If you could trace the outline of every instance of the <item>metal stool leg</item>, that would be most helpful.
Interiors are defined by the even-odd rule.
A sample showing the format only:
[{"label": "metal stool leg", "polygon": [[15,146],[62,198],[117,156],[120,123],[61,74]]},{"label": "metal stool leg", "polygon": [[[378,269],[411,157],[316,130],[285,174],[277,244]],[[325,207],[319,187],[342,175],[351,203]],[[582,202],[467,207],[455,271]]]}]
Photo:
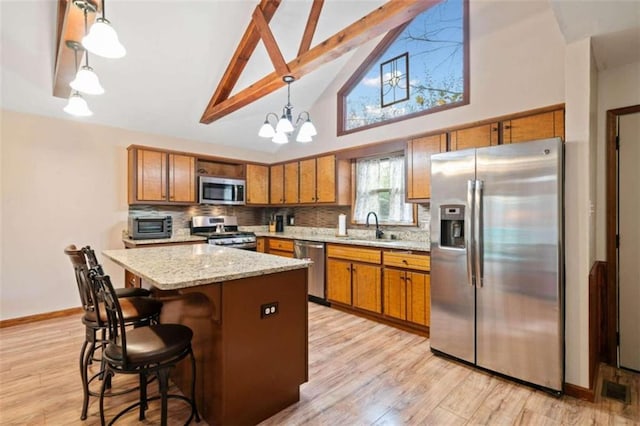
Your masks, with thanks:
[{"label": "metal stool leg", "polygon": [[80,370],[80,374],[82,383],[83,391],[83,402],[81,416],[81,420],[86,420],[87,416],[89,395],[88,388],[88,381],[87,372],[88,364],[87,354],[91,354],[91,350],[87,351],[87,347],[90,343],[85,339],[81,347],[79,364]]},{"label": "metal stool leg", "polygon": [[199,414],[197,408],[195,388],[196,390],[196,362],[195,357],[192,350],[190,350],[191,362],[192,366],[191,395],[192,415],[195,415],[196,422],[200,422]]}]

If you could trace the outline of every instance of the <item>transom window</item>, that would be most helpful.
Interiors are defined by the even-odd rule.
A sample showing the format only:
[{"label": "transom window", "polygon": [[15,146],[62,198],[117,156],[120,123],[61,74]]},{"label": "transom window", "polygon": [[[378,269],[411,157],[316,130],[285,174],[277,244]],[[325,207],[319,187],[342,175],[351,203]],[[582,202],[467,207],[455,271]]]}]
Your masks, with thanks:
[{"label": "transom window", "polygon": [[405,162],[403,153],[360,159],[356,160],[356,187],[353,213],[352,217],[355,223],[365,223],[367,214],[371,211],[375,212],[380,223],[388,224],[407,225],[414,225],[414,205],[405,202]]},{"label": "transom window", "polygon": [[345,134],[445,109],[468,104],[468,0],[443,0],[419,15],[406,25],[390,32],[339,92],[339,113],[338,134]]}]

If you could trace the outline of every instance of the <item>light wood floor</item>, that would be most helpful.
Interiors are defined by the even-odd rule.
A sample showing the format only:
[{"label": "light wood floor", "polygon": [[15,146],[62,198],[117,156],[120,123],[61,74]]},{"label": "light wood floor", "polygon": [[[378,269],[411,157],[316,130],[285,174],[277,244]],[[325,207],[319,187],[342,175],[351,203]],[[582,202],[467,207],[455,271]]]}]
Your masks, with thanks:
[{"label": "light wood floor", "polygon": [[[386,425],[446,424],[609,425],[640,424],[639,400],[640,376],[601,365],[601,376],[631,386],[632,399],[629,405],[599,396],[594,404],[567,397],[557,398],[432,355],[427,339],[380,324],[311,303],[309,307],[309,382],[301,386],[301,401],[266,420],[262,425]],[[78,316],[74,316],[0,329],[0,425],[7,425],[92,425],[99,424],[97,398],[90,399],[89,418],[84,422],[80,421],[81,395],[77,359],[84,332]],[[136,400],[136,392],[106,401],[108,419],[127,402]],[[179,402],[170,402],[171,424],[181,424],[181,419],[187,418],[187,408]],[[152,402],[145,424],[158,424],[159,405]],[[134,413],[122,419],[121,424],[138,424]],[[123,386],[131,380],[118,377],[113,386]]]}]

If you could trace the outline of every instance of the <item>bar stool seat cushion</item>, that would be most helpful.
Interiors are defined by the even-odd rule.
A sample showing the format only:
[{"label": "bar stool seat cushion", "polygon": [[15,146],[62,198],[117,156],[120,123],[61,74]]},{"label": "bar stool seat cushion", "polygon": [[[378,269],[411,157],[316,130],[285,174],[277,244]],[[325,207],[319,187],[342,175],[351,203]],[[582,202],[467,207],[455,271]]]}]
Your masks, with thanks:
[{"label": "bar stool seat cushion", "polygon": [[[129,368],[157,363],[162,363],[172,358],[181,356],[190,349],[190,345],[193,334],[192,330],[188,327],[180,324],[159,324],[146,327],[142,327],[126,331],[126,343],[128,359],[126,363]],[[122,349],[120,345],[109,344],[105,351],[105,357],[112,362],[119,363],[123,363],[122,354]]]}]

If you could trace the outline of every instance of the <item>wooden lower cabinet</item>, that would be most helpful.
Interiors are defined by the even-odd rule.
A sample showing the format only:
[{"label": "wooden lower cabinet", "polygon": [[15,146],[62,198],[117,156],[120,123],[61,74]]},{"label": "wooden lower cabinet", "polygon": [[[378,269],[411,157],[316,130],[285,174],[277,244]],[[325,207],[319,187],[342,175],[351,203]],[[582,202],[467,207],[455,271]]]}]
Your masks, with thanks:
[{"label": "wooden lower cabinet", "polygon": [[382,310],[382,304],[381,261],[381,251],[377,249],[351,246],[327,245],[327,269],[326,279],[328,300],[351,306],[366,311],[381,314]]},{"label": "wooden lower cabinet", "polygon": [[414,272],[392,268],[384,268],[384,314],[387,316],[425,326],[429,326],[430,308],[430,278],[429,274],[420,272]]},{"label": "wooden lower cabinet", "polygon": [[140,277],[125,269],[125,280],[124,287],[129,288],[139,288],[142,286],[142,282],[141,277]]},{"label": "wooden lower cabinet", "polygon": [[355,263],[343,260],[333,259],[327,259],[327,296],[328,300],[341,303],[365,310],[378,313],[382,313],[381,282],[381,267],[376,265],[370,265],[362,263]]},{"label": "wooden lower cabinet", "polygon": [[265,253],[266,251],[266,238],[264,237],[257,237],[256,240],[256,251],[258,252]]},{"label": "wooden lower cabinet", "polygon": [[407,306],[406,320],[418,324],[426,326],[430,326],[430,275],[426,273],[414,272],[406,272]]},{"label": "wooden lower cabinet", "polygon": [[286,239],[272,238],[268,238],[266,245],[266,252],[270,254],[279,255],[279,256],[293,258],[294,256],[294,251],[293,240]]},{"label": "wooden lower cabinet", "polygon": [[352,302],[351,275],[351,262],[334,259],[328,259],[326,265],[327,300],[342,303],[350,306]]},{"label": "wooden lower cabinet", "polygon": [[392,268],[384,268],[384,314],[390,317],[405,320],[407,308],[406,303],[406,282],[405,271]]},{"label": "wooden lower cabinet", "polygon": [[363,264],[352,264],[352,283],[353,295],[352,306],[372,312],[382,313],[381,283],[381,272],[382,270],[380,266]]},{"label": "wooden lower cabinet", "polygon": [[348,310],[396,326],[427,335],[430,316],[430,255],[426,252],[394,251],[358,246],[327,244],[326,274],[327,299],[341,309]]}]

